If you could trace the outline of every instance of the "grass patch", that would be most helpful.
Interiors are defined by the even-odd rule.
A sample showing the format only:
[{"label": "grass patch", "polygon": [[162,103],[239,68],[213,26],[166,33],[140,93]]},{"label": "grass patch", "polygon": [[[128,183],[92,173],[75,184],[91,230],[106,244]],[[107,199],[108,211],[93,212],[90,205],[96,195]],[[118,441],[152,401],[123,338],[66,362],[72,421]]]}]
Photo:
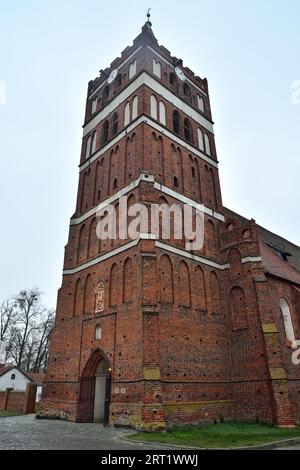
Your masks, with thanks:
[{"label": "grass patch", "polygon": [[228,422],[226,423],[203,425],[194,425],[183,427],[176,427],[166,432],[140,432],[137,434],[129,436],[130,440],[135,441],[144,441],[161,443],[166,444],[181,445],[193,447],[218,448],[228,448],[235,447],[252,446],[291,438],[300,437],[300,427],[289,429],[282,429],[266,424],[250,423]]},{"label": "grass patch", "polygon": [[15,411],[0,410],[0,418],[2,417],[6,417],[17,416],[21,414],[21,412]]}]

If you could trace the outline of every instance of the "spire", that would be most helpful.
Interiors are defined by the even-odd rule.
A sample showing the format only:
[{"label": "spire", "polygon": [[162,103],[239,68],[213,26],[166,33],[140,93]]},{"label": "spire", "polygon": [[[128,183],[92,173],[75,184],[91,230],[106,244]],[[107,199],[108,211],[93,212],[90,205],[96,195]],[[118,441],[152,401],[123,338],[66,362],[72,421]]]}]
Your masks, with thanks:
[{"label": "spire", "polygon": [[152,24],[150,20],[151,16],[150,12],[152,8],[148,8],[148,9],[146,13],[147,20],[143,26],[140,35],[135,38],[134,43],[147,42],[154,44],[157,44],[157,40],[154,35],[152,29]]},{"label": "spire", "polygon": [[148,8],[146,16],[147,16],[147,20],[146,25],[150,27],[150,28],[152,27],[152,23],[150,21],[151,13],[150,15],[151,8]]}]

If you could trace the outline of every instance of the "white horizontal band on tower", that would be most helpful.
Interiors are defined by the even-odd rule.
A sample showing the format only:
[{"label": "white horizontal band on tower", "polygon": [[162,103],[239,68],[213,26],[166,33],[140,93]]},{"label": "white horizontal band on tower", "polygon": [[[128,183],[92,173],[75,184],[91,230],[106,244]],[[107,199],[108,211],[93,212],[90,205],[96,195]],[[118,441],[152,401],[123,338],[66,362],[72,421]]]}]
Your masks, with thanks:
[{"label": "white horizontal band on tower", "polygon": [[[138,238],[131,241],[98,257],[88,261],[74,268],[68,269],[63,271],[63,275],[70,275],[75,274],[83,270],[91,267],[134,247],[138,245],[141,240],[150,240],[154,241],[156,238],[155,234],[149,233],[142,233]],[[224,264],[220,264],[206,258],[201,257],[185,250],[176,248],[170,245],[163,243],[159,241],[155,241],[155,246],[164,250],[200,263],[214,268],[220,270],[224,270],[229,268],[230,266],[228,263]]]},{"label": "white horizontal band on tower", "polygon": [[113,203],[121,197],[126,195],[134,189],[138,187],[141,181],[148,182],[153,184],[154,188],[160,192],[169,196],[179,201],[192,207],[197,208],[201,205],[204,213],[216,219],[225,222],[225,216],[207,207],[202,204],[179,193],[155,181],[154,176],[142,173],[139,178],[138,178],[131,183],[120,190],[116,193],[109,197],[99,204],[89,210],[84,214],[80,217],[71,219],[70,225],[77,225],[83,222],[83,221],[96,214],[96,212],[102,210],[108,205]]},{"label": "white horizontal band on tower", "polygon": [[[173,70],[175,70],[175,66],[169,61],[160,54],[154,49],[151,46],[147,45],[148,49],[152,52],[164,62],[170,66]],[[193,86],[202,94],[205,96],[207,96],[207,94],[198,86],[191,80],[186,76],[186,81],[187,81]]]},{"label": "white horizontal band on tower", "polygon": [[66,270],[63,271],[63,275],[75,274],[76,273],[90,267],[100,263],[101,262],[118,254],[135,246],[139,243],[140,239],[140,237],[129,242],[98,257],[84,263],[74,268]]},{"label": "white horizontal band on tower", "polygon": [[102,110],[95,115],[83,128],[83,137],[87,135],[91,131],[102,121],[118,107],[122,104],[143,85],[147,86],[153,91],[164,98],[177,108],[184,112],[189,117],[213,134],[214,132],[212,123],[193,108],[171,91],[152,77],[147,72],[143,72],[118,95]]},{"label": "white horizontal band on tower", "polygon": [[174,246],[159,241],[155,241],[155,246],[162,249],[178,255],[182,257],[184,257],[215,268],[220,270],[224,270],[229,268],[230,266],[228,263],[224,264],[220,264],[206,258],[204,258],[198,255],[196,255],[188,251],[174,247]]},{"label": "white horizontal band on tower", "polygon": [[156,121],[149,117],[145,115],[141,115],[138,119],[128,126],[106,145],[103,147],[88,159],[81,165],[79,171],[82,172],[92,164],[97,159],[111,148],[118,144],[119,141],[141,124],[143,123],[147,124],[157,131],[171,139],[171,140],[195,155],[212,166],[218,169],[218,163],[210,157],[205,154],[195,147],[191,145],[179,136],[176,135],[161,125]]},{"label": "white horizontal band on tower", "polygon": [[250,257],[246,257],[241,259],[241,263],[244,264],[250,262],[260,262],[262,261],[262,257],[260,256],[254,257],[248,256]]}]

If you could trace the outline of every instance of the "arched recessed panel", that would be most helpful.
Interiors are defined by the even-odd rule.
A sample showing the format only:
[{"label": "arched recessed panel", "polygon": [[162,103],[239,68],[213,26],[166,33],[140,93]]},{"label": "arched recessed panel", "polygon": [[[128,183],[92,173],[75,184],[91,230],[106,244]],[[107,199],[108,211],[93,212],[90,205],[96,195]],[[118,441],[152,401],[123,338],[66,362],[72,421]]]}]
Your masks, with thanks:
[{"label": "arched recessed panel", "polygon": [[211,156],[211,151],[210,140],[207,134],[205,134],[204,137],[205,147],[205,151],[207,155]]},{"label": "arched recessed panel", "polygon": [[159,260],[160,295],[161,303],[173,304],[174,302],[173,274],[173,270],[172,263],[168,255],[163,255]]},{"label": "arched recessed panel", "polygon": [[136,74],[137,67],[137,63],[135,59],[131,64],[130,62],[129,69],[129,80],[133,78]]},{"label": "arched recessed panel", "polygon": [[123,295],[123,301],[126,302],[131,302],[132,300],[133,286],[133,275],[132,271],[133,269],[132,264],[132,260],[129,258],[127,258],[124,264],[123,275],[123,290],[124,288]]},{"label": "arched recessed panel", "polygon": [[151,117],[156,120],[157,120],[158,116],[158,109],[157,100],[155,96],[153,95],[151,95],[150,102],[150,109]]},{"label": "arched recessed panel", "polygon": [[210,296],[211,308],[212,314],[220,314],[221,312],[221,301],[220,286],[218,278],[216,274],[217,273],[212,272],[210,275],[210,281],[209,285],[210,289]]},{"label": "arched recessed panel", "polygon": [[246,308],[245,301],[245,295],[243,289],[239,287],[234,287],[230,293],[230,302],[231,314],[232,326],[233,330],[238,330],[242,329],[247,328],[248,325]]},{"label": "arched recessed panel", "polygon": [[128,103],[130,102],[126,103],[124,113],[124,126],[125,128],[128,124],[129,126],[130,120],[130,103]]},{"label": "arched recessed panel", "polygon": [[202,97],[198,94],[197,95],[197,102],[199,110],[203,113],[205,112],[205,109],[204,98]]},{"label": "arched recessed panel", "polygon": [[165,104],[161,101],[160,100],[159,107],[159,119],[161,124],[165,126],[166,126],[166,109]]},{"label": "arched recessed panel", "polygon": [[190,274],[188,265],[183,261],[181,261],[178,268],[179,286],[178,284],[179,300],[179,305],[181,306],[190,307],[191,305],[190,279]]},{"label": "arched recessed panel", "polygon": [[293,324],[289,305],[286,299],[285,298],[281,298],[279,302],[279,306],[280,306],[284,324],[285,333],[287,340],[288,344],[291,346],[295,346],[295,336]]},{"label": "arched recessed panel", "polygon": [[133,100],[132,107],[132,120],[136,119],[138,115],[138,96],[135,96]]},{"label": "arched recessed panel", "polygon": [[109,289],[110,295],[109,294],[110,301],[110,305],[115,307],[118,303],[119,299],[119,290],[120,284],[118,268],[116,264],[113,264],[110,275],[110,282]]},{"label": "arched recessed panel", "polygon": [[158,62],[154,57],[153,59],[153,71],[154,75],[155,75],[159,78],[161,78],[161,66],[160,62]]}]

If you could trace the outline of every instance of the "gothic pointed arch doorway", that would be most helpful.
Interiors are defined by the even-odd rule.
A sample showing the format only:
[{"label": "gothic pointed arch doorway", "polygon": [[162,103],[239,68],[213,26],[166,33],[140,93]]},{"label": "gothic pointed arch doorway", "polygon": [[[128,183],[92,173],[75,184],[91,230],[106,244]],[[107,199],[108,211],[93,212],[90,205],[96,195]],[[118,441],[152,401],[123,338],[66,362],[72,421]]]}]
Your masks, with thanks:
[{"label": "gothic pointed arch doorway", "polygon": [[109,408],[110,400],[111,378],[111,369],[109,360],[101,350],[96,350],[90,357],[83,371],[80,381],[80,388],[78,410],[78,421],[85,422],[100,422],[107,426],[109,419]]}]

